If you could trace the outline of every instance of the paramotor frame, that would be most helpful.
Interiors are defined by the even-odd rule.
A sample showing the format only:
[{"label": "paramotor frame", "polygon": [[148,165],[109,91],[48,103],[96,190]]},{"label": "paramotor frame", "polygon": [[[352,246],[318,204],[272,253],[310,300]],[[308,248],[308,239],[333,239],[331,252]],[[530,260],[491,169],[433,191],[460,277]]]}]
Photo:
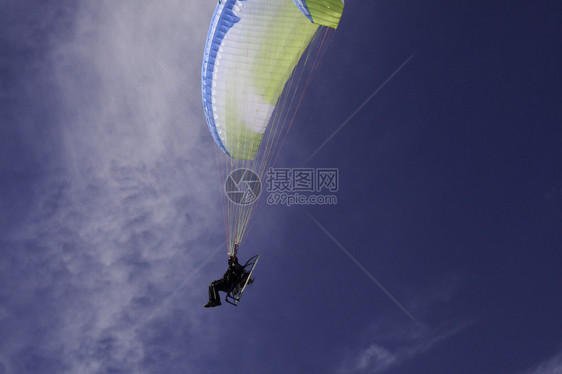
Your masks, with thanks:
[{"label": "paramotor frame", "polygon": [[254,269],[259,259],[259,255],[255,255],[247,261],[244,265],[244,275],[240,281],[228,292],[225,298],[226,302],[232,305],[237,306],[242,296],[242,295],[250,280]]}]

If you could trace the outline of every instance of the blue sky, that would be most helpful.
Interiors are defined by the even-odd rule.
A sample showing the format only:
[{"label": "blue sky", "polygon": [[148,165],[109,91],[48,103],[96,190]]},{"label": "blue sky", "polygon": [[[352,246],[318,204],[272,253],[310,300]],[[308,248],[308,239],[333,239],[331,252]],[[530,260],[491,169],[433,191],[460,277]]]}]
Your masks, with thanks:
[{"label": "blue sky", "polygon": [[[0,1],[0,373],[468,373],[553,374],[562,371],[561,231],[562,213],[561,46],[559,40],[561,6],[556,2],[474,2],[348,1],[339,30],[333,34],[282,149],[277,166],[339,168],[340,184],[336,206],[282,207],[261,202],[239,257],[261,253],[255,281],[239,306],[204,309],[208,283],[222,274],[225,267],[225,242],[214,146],[199,105],[200,72],[204,44],[215,1],[14,2]],[[309,158],[373,93],[377,93],[313,157]],[[413,54],[411,60],[383,86],[384,82]]]}]

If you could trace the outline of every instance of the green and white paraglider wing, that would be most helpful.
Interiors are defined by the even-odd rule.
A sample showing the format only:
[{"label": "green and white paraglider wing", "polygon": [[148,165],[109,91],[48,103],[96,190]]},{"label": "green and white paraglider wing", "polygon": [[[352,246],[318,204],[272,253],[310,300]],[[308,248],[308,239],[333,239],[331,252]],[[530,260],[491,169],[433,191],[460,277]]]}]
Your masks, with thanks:
[{"label": "green and white paraglider wing", "polygon": [[210,27],[205,48],[202,72],[202,94],[204,110],[211,134],[220,149],[233,158],[249,160],[254,159],[283,89],[315,33],[320,25],[337,28],[344,7],[343,0],[223,0],[217,6]]}]

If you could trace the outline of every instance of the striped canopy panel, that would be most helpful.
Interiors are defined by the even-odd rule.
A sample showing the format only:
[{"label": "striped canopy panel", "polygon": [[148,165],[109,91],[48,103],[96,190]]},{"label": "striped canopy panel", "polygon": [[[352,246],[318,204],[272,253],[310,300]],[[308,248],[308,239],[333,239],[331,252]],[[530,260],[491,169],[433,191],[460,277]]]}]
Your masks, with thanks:
[{"label": "striped canopy panel", "polygon": [[203,106],[210,131],[216,143],[225,153],[233,158],[250,160],[255,157],[278,100],[286,83],[317,29],[320,25],[337,28],[344,7],[343,0],[222,0],[217,6],[210,27],[205,48],[202,70],[202,92]]}]

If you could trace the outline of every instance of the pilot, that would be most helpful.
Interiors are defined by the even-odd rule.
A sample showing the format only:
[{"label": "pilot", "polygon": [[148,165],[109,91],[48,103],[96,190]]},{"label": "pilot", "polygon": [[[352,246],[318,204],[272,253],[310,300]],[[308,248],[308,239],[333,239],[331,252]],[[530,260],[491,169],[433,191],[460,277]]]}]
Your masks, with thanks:
[{"label": "pilot", "polygon": [[[231,291],[239,282],[249,275],[248,273],[244,271],[244,267],[238,263],[238,258],[234,255],[228,257],[228,267],[222,278],[214,281],[209,286],[209,301],[203,306],[207,308],[219,306],[221,305],[220,297],[218,292],[221,291],[227,293]],[[250,284],[254,281],[250,279],[247,284]],[[235,246],[235,254],[237,249],[237,243]]]}]

